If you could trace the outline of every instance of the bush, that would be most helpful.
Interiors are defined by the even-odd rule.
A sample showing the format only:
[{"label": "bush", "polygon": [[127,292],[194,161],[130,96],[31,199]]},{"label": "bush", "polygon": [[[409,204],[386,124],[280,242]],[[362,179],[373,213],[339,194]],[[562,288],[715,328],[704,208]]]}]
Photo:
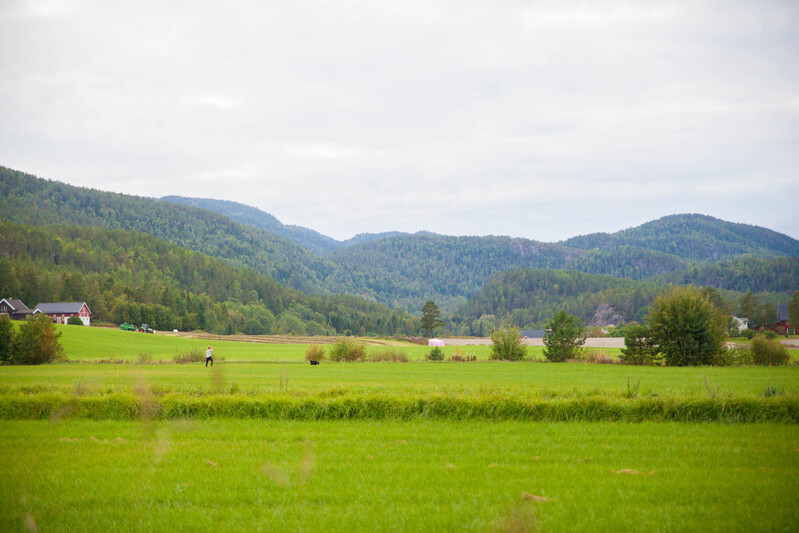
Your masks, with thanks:
[{"label": "bush", "polygon": [[323,346],[315,344],[313,344],[306,350],[305,357],[306,361],[313,361],[317,362],[321,361],[325,359],[325,350]]},{"label": "bush", "polygon": [[757,331],[750,329],[745,329],[740,332],[738,336],[745,338],[749,340],[753,339],[757,334]]},{"label": "bush", "polygon": [[73,315],[69,317],[67,321],[67,325],[73,325],[84,326],[83,322],[80,317],[76,315]]},{"label": "bush", "polygon": [[614,364],[617,362],[610,356],[606,354],[603,349],[585,349],[581,355],[581,361],[586,363],[603,364]]},{"label": "bush", "polygon": [[346,337],[340,339],[330,347],[330,359],[333,361],[361,361],[365,359],[365,347],[363,344]]},{"label": "bush", "polygon": [[409,361],[409,358],[407,354],[396,349],[389,349],[371,354],[369,359],[373,362],[400,362],[404,363]]},{"label": "bush", "polygon": [[63,357],[63,349],[57,341],[61,333],[56,333],[52,320],[44,314],[37,314],[21,326],[18,332],[14,337],[12,347],[11,362],[15,364],[32,365],[54,362]]},{"label": "bush", "polygon": [[711,364],[715,366],[738,366],[751,364],[751,348],[746,345],[735,345],[732,347],[728,347],[722,350],[712,358]]},{"label": "bush", "polygon": [[14,328],[8,316],[4,315],[0,315],[0,364],[4,364],[9,363],[11,359],[13,342],[15,334]]},{"label": "bush", "polygon": [[635,323],[628,326],[625,330],[624,338],[625,348],[621,349],[620,359],[623,363],[633,365],[652,365],[658,363],[660,359],[657,348],[652,343],[648,329],[644,326]]},{"label": "bush", "polygon": [[523,343],[518,328],[514,327],[508,327],[498,330],[494,330],[491,334],[492,347],[489,358],[493,360],[518,361],[522,360],[526,354],[526,347]]},{"label": "bush", "polygon": [[790,357],[786,347],[779,342],[760,336],[756,336],[752,341],[751,348],[752,358],[751,356],[752,364],[764,366],[774,366],[785,365],[789,363]]},{"label": "bush", "polygon": [[460,346],[456,346],[453,354],[449,358],[450,361],[457,362],[473,362],[477,360],[477,356],[472,353],[472,355],[466,355],[462,348]]},{"label": "bush", "polygon": [[183,352],[176,352],[173,356],[173,362],[180,364],[183,364],[197,362],[203,362],[205,359],[204,353],[200,350],[195,348],[189,351]]},{"label": "bush", "polygon": [[444,360],[445,356],[443,351],[439,346],[434,346],[427,355],[427,359],[433,361],[440,361]]},{"label": "bush", "polygon": [[544,354],[547,359],[552,362],[561,362],[579,358],[580,348],[586,340],[586,336],[582,321],[577,317],[569,314],[561,310],[547,323],[546,332],[543,339],[545,345]]}]

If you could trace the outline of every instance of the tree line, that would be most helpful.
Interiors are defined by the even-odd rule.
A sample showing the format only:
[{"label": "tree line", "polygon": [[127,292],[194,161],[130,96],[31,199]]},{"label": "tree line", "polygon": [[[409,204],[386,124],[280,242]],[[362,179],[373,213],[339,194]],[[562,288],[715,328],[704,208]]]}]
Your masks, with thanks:
[{"label": "tree line", "polygon": [[393,310],[384,305],[347,295],[309,295],[283,286],[273,279],[253,270],[235,267],[220,260],[177,246],[143,233],[94,227],[64,226],[29,226],[0,221],[0,294],[21,299],[30,305],[45,301],[87,301],[95,320],[103,322],[144,322],[157,329],[205,330],[210,332],[258,334],[281,333],[317,335],[340,334],[414,335],[419,331],[419,321],[406,313]]}]

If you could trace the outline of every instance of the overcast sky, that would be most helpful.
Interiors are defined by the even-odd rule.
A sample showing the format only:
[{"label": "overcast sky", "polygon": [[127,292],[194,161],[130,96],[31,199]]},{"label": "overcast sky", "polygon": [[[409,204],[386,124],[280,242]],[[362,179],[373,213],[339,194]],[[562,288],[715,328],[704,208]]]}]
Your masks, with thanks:
[{"label": "overcast sky", "polygon": [[597,231],[617,231],[669,214],[692,212],[767,227],[799,238],[799,2],[790,1],[476,1],[397,0],[386,2],[334,1],[36,1],[0,0],[0,164],[47,178],[96,189],[157,197],[172,194],[239,201],[273,214],[286,224],[300,224],[341,240],[362,232],[425,230],[454,235],[511,235],[550,242]]}]

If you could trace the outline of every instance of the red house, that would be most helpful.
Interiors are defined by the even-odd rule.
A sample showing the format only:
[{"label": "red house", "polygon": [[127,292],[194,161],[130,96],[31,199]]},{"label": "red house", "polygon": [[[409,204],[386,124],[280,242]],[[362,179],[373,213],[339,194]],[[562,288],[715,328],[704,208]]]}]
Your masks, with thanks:
[{"label": "red house", "polygon": [[62,324],[66,324],[70,316],[78,316],[82,321],[85,326],[90,326],[90,321],[91,313],[86,302],[68,302],[66,303],[41,303],[37,305],[33,312],[34,314],[39,313],[43,313],[52,318],[55,323]]}]

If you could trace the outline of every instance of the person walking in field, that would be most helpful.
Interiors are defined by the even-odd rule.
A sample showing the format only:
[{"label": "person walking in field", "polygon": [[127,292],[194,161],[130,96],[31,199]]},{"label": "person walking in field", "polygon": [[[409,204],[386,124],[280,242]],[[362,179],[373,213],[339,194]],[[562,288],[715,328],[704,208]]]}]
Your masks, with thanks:
[{"label": "person walking in field", "polygon": [[213,368],[213,350],[211,346],[209,345],[206,351],[206,362],[205,366],[208,367],[208,366],[209,360]]}]

